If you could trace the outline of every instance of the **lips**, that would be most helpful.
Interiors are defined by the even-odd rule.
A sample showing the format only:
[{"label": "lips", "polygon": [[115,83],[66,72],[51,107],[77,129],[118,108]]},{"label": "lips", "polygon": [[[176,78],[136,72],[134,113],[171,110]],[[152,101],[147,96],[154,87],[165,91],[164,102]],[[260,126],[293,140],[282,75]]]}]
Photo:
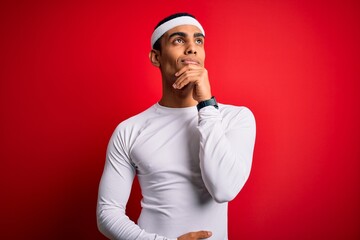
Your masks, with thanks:
[{"label": "lips", "polygon": [[198,65],[200,64],[199,61],[195,60],[197,59],[188,58],[184,58],[186,59],[181,59],[181,63],[188,65],[189,64]]}]

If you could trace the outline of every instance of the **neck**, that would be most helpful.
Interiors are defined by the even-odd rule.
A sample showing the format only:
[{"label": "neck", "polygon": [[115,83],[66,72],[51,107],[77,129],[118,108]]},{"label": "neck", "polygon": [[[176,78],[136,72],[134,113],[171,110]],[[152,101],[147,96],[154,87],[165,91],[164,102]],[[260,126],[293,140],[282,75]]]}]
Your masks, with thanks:
[{"label": "neck", "polygon": [[160,101],[159,102],[160,105],[167,107],[176,108],[180,108],[196,106],[198,103],[197,101],[193,99],[193,86],[194,85],[190,84],[186,86],[182,89],[175,89],[171,86],[165,82],[163,82],[162,97]]}]

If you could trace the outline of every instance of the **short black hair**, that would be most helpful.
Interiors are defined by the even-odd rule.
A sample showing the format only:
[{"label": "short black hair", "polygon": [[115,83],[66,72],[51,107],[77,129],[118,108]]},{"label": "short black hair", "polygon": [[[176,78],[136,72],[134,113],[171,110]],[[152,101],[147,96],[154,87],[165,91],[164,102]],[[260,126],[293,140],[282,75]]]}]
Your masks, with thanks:
[{"label": "short black hair", "polygon": [[[197,19],[194,16],[188,13],[183,12],[181,13],[176,13],[169,16],[163,19],[158,23],[154,29],[154,30],[164,23],[178,17],[187,16],[191,17],[195,19]],[[154,49],[160,51],[161,51],[160,38],[161,40],[162,36],[154,43],[153,48]]]}]

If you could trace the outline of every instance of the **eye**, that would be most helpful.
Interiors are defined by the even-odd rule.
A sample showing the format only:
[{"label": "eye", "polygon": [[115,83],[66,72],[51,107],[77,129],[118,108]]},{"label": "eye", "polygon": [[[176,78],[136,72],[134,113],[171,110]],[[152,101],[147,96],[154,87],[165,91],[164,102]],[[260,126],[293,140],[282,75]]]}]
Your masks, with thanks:
[{"label": "eye", "polygon": [[203,44],[203,39],[197,39],[196,38],[195,43],[199,45]]},{"label": "eye", "polygon": [[184,43],[184,40],[180,38],[176,38],[173,42],[173,43],[178,44]]}]

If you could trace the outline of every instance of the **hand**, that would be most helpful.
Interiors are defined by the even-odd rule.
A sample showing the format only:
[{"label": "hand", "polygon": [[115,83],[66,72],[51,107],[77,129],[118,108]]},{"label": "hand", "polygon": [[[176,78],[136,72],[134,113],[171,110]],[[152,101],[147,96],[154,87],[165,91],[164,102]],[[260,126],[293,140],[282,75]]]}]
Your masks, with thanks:
[{"label": "hand", "polygon": [[199,231],[195,232],[190,232],[183,235],[177,238],[177,240],[190,240],[205,239],[211,237],[212,233],[209,231]]},{"label": "hand", "polygon": [[185,86],[191,83],[195,84],[194,85],[193,90],[193,99],[199,102],[210,99],[212,97],[211,93],[210,84],[208,77],[208,73],[206,69],[199,65],[191,64],[189,64],[184,67],[178,71],[175,75],[177,78],[172,86],[176,89],[181,89]]}]

